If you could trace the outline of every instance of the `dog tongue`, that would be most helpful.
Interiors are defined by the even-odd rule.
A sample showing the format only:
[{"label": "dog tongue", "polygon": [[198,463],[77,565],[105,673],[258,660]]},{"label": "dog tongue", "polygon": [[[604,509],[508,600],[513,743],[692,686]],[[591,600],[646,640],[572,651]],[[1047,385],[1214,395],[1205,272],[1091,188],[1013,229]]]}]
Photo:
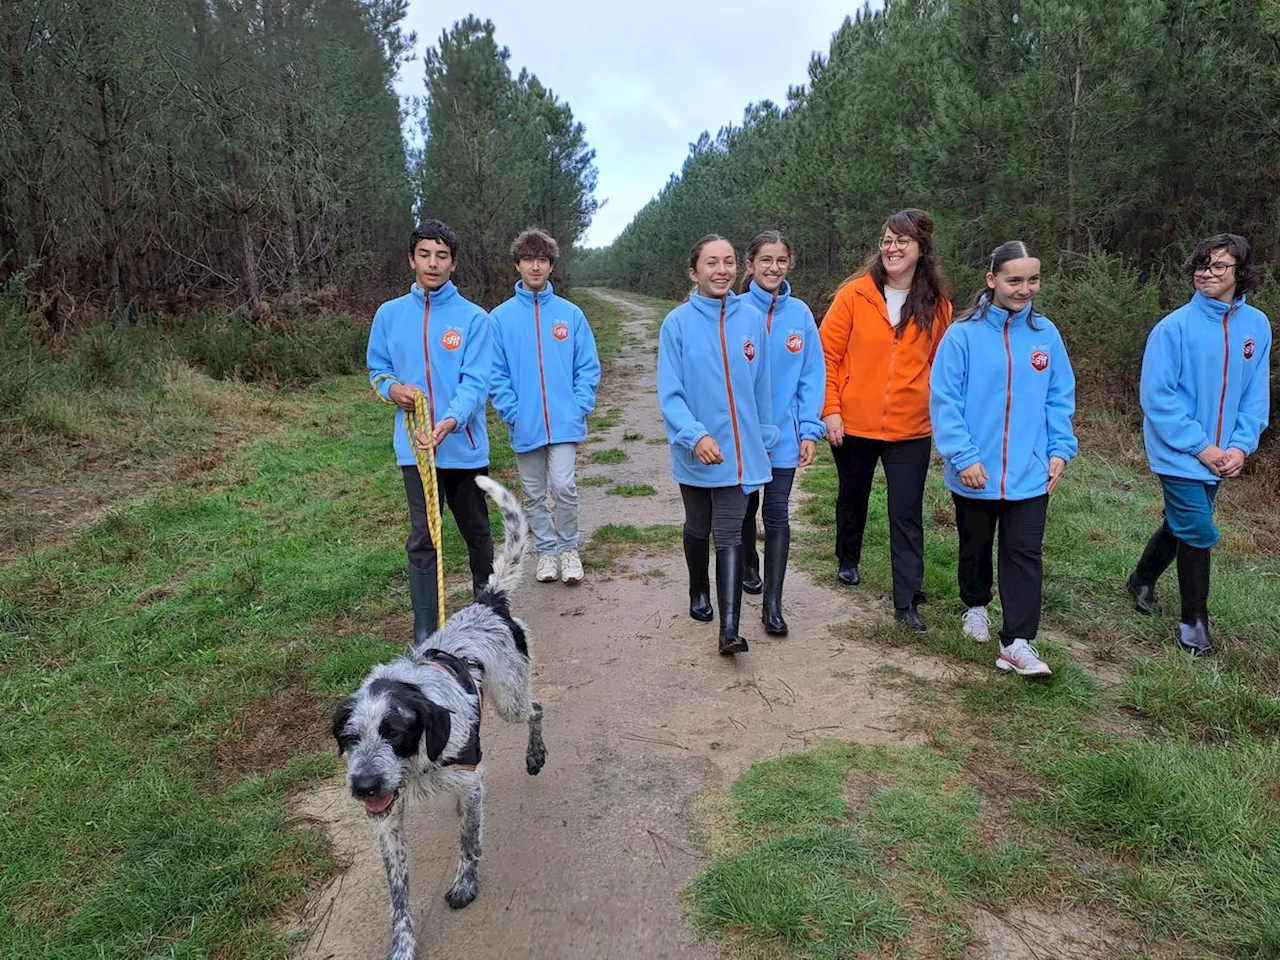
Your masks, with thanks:
[{"label": "dog tongue", "polygon": [[375,815],[379,815],[383,813],[391,806],[395,799],[395,794],[386,797],[365,799],[364,802],[368,814]]}]

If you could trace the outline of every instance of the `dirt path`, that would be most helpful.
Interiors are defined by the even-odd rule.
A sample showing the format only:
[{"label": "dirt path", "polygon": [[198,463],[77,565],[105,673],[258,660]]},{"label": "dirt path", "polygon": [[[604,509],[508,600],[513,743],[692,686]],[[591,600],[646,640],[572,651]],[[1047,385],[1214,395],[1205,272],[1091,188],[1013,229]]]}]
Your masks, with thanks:
[{"label": "dirt path", "polygon": [[[906,700],[872,677],[887,662],[934,678],[948,672],[946,665],[833,638],[829,624],[882,617],[881,605],[864,594],[819,586],[798,571],[789,574],[785,599],[791,636],[766,639],[759,623],[759,597],[745,597],[742,624],[752,650],[732,661],[716,655],[715,626],[689,620],[683,559],[676,553],[628,559],[629,570],[610,568],[575,588],[529,583],[514,596],[514,607],[529,624],[537,667],[535,685],[546,711],[547,767],[536,779],[523,771],[523,731],[486,717],[487,818],[479,898],[464,911],[452,912],[442,899],[456,864],[458,819],[449,803],[409,806],[410,882],[422,960],[512,956],[532,960],[712,958],[715,950],[694,937],[683,917],[680,891],[703,867],[693,807],[698,795],[728,783],[749,764],[830,735],[869,743],[911,741],[894,720]],[[630,313],[622,355],[604,387],[600,407],[622,407],[621,421],[606,431],[607,443],[585,446],[579,478],[599,476],[657,487],[657,496],[619,498],[600,485],[580,487],[584,542],[602,523],[679,523],[682,513],[665,446],[645,441],[663,436],[655,389],[656,312],[617,293],[604,296]],[[304,960],[366,960],[382,956],[389,941],[387,894],[372,827],[338,780],[302,799],[302,812],[325,823],[351,868],[312,900],[304,920],[316,930],[299,955]],[[629,461],[605,466],[585,464],[588,451],[608,446],[627,449]]]}]

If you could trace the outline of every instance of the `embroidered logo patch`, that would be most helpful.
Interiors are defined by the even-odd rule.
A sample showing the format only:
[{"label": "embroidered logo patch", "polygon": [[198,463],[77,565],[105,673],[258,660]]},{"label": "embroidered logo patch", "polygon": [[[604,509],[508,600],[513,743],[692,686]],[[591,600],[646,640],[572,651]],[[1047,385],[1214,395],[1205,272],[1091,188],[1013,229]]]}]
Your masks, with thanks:
[{"label": "embroidered logo patch", "polygon": [[1244,342],[1243,349],[1244,360],[1250,360],[1253,358],[1255,351],[1255,342],[1253,338],[1249,338]]},{"label": "embroidered logo patch", "polygon": [[743,351],[744,355],[749,362],[753,361],[756,354],[756,350],[753,341],[748,339],[743,342]]},{"label": "embroidered logo patch", "polygon": [[442,335],[441,343],[445,349],[452,351],[458,349],[462,344],[462,336],[457,330],[448,330]]},{"label": "embroidered logo patch", "polygon": [[553,328],[552,333],[553,337],[560,341],[566,340],[569,336],[569,328],[563,323],[556,323]]},{"label": "embroidered logo patch", "polygon": [[785,341],[786,350],[794,354],[799,353],[803,348],[803,338],[797,334],[791,334]]},{"label": "embroidered logo patch", "polygon": [[1043,371],[1048,368],[1050,361],[1049,354],[1045,351],[1036,349],[1031,353],[1031,364],[1034,369],[1038,371]]}]

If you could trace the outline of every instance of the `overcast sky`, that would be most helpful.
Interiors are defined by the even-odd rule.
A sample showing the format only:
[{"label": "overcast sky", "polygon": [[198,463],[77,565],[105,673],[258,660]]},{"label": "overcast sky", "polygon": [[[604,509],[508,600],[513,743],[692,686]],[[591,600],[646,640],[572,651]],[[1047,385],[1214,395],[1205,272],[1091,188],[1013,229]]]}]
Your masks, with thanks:
[{"label": "overcast sky", "polygon": [[608,244],[681,166],[690,145],[704,129],[713,133],[726,123],[740,123],[746,105],[768,98],[783,105],[788,87],[805,82],[812,53],[828,53],[830,37],[861,0],[684,0],[616,0],[597,3],[582,0],[476,0],[463,4],[411,0],[406,27],[418,33],[418,59],[403,68],[397,87],[403,97],[424,93],[421,53],[468,12],[495,23],[497,41],[510,49],[513,74],[525,66],[563,101],[567,101],[586,132],[599,172],[597,199],[608,203],[598,212],[584,242],[591,246]]}]

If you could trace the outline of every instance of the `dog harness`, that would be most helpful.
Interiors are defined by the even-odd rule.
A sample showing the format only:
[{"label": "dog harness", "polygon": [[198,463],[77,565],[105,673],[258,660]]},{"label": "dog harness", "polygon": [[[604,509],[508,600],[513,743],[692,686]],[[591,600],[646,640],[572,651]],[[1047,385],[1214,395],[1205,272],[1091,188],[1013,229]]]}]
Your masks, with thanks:
[{"label": "dog harness", "polygon": [[469,737],[462,750],[453,758],[439,762],[439,767],[456,766],[465,770],[475,770],[481,761],[480,728],[482,700],[483,696],[481,687],[475,682],[470,669],[477,669],[483,676],[483,667],[477,660],[460,658],[443,650],[433,648],[426,651],[422,656],[423,662],[452,676],[466,692],[477,697],[477,712]]}]

